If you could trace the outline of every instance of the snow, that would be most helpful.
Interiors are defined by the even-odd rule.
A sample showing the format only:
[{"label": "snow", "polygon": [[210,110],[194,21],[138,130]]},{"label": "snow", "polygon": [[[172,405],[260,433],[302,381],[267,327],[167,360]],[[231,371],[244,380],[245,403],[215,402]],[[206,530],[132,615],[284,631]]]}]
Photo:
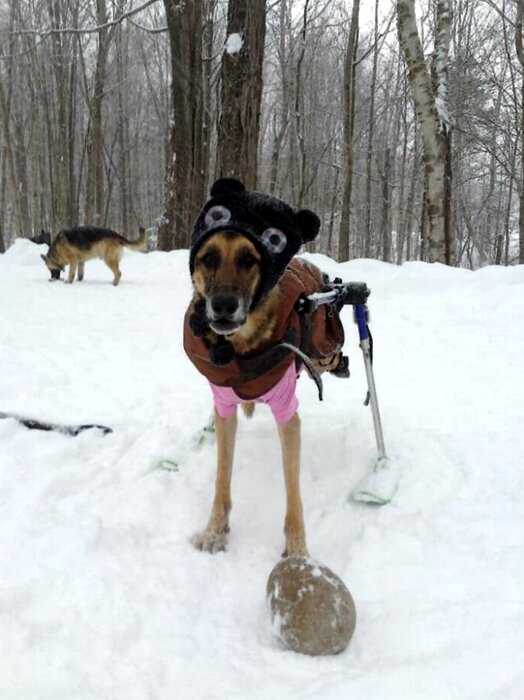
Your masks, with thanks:
[{"label": "snow", "polygon": [[244,42],[241,34],[237,33],[232,33],[228,35],[225,44],[225,51],[230,55],[238,54],[241,50]]},{"label": "snow", "polygon": [[250,423],[241,416],[233,481],[232,527],[229,551],[212,556],[192,549],[188,538],[207,521],[215,473],[213,444],[207,443],[175,472],[155,468],[160,459],[172,457],[209,418],[210,390],[185,357],[181,345],[181,322],[190,294],[186,252],[125,254],[121,286],[113,288],[110,271],[100,262],[87,263],[84,283],[50,283],[39,254],[46,249],[20,240],[0,260],[0,409],[61,422],[99,422],[115,428],[107,437],[89,431],[76,438],[27,430],[11,420],[0,421],[0,561],[0,697],[4,700],[99,700],[103,698],[252,699],[490,699],[521,700],[524,684],[523,434],[524,418],[524,267],[487,268],[474,272],[415,262],[396,267],[368,259],[338,264],[320,255],[307,256],[328,272],[370,285],[377,382],[387,449],[403,474],[393,504],[380,508],[348,502],[347,495],[375,459],[371,414],[363,405],[366,379],[349,308],[344,311],[352,373],[351,380],[325,379],[325,402],[317,402],[315,386],[303,376],[299,383],[303,437],[302,489],[310,553],[344,579],[357,605],[357,629],[349,647],[341,656],[314,659],[283,650],[272,633],[265,601],[266,581],[283,548],[284,489],[276,431],[269,412],[260,406]]}]

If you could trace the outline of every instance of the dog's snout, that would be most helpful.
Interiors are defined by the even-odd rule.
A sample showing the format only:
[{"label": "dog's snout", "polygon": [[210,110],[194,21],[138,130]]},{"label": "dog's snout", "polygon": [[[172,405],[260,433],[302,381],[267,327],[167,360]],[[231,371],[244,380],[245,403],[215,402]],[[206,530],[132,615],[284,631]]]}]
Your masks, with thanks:
[{"label": "dog's snout", "polygon": [[211,305],[214,314],[219,318],[231,318],[236,312],[239,306],[239,302],[236,296],[232,294],[217,294],[212,298]]}]

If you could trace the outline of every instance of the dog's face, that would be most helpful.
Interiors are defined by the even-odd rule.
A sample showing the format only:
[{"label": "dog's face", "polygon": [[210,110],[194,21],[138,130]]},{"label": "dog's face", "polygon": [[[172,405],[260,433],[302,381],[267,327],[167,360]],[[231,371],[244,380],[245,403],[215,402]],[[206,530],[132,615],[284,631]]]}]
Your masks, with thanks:
[{"label": "dog's face", "polygon": [[50,281],[60,280],[60,274],[63,270],[63,268],[51,258],[49,254],[45,255],[42,254],[41,257],[51,274]]},{"label": "dog's face", "polygon": [[222,232],[213,235],[203,243],[196,256],[192,278],[195,289],[205,300],[206,317],[211,328],[216,334],[227,335],[239,329],[245,322],[253,299],[261,281],[261,256],[252,242],[242,234],[230,232]]}]

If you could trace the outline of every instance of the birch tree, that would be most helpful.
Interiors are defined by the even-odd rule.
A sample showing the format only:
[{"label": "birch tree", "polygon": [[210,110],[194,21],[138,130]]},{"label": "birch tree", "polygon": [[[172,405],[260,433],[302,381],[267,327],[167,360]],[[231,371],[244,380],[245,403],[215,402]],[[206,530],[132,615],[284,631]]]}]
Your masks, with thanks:
[{"label": "birch tree", "polygon": [[450,226],[450,169],[449,149],[451,128],[448,112],[448,91],[447,78],[451,20],[450,0],[435,0],[436,22],[434,37],[435,54],[433,80],[430,67],[424,55],[416,21],[414,0],[397,0],[397,24],[399,41],[407,66],[423,143],[426,184],[426,210],[429,227],[427,234],[427,255],[430,262],[452,263],[454,257]]}]

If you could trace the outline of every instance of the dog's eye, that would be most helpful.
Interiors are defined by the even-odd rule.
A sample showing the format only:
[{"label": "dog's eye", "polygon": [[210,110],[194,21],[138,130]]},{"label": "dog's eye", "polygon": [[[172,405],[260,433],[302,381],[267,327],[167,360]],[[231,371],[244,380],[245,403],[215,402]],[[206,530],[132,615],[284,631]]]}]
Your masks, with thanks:
[{"label": "dog's eye", "polygon": [[238,256],[237,263],[240,268],[246,269],[250,269],[257,263],[257,259],[251,252],[245,251]]},{"label": "dog's eye", "polygon": [[209,251],[200,258],[200,262],[209,269],[214,269],[218,268],[219,264],[219,255],[214,251]]},{"label": "dog's eye", "polygon": [[282,253],[287,244],[287,237],[283,232],[275,228],[267,228],[262,235],[262,241],[269,251],[274,254]]},{"label": "dog's eye", "polygon": [[225,224],[229,222],[231,218],[231,212],[225,206],[217,205],[210,208],[207,212],[205,216],[205,222],[208,227],[215,226],[221,224]]}]

